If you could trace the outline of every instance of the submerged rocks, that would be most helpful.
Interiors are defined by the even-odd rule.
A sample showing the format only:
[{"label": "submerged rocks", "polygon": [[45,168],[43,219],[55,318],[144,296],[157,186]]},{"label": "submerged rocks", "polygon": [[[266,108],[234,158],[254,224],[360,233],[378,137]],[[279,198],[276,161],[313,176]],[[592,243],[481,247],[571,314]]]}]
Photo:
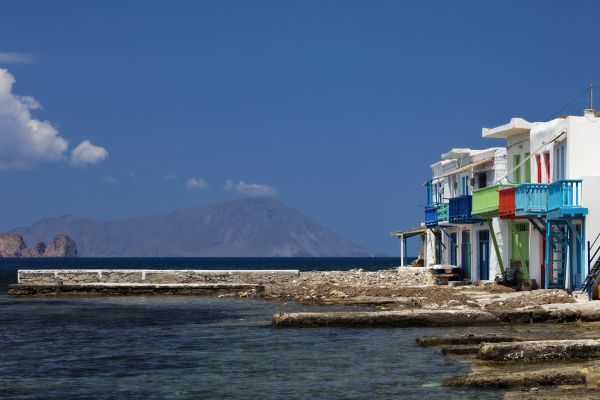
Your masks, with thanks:
[{"label": "submerged rocks", "polygon": [[75,241],[70,237],[66,235],[57,235],[54,239],[48,246],[43,242],[39,242],[32,248],[27,247],[21,235],[17,233],[0,233],[0,257],[77,257],[77,247]]},{"label": "submerged rocks", "polygon": [[523,341],[523,338],[519,337],[503,335],[480,335],[465,334],[461,335],[441,336],[420,336],[415,339],[418,345],[423,347],[443,345],[478,345],[484,343],[513,342],[516,341]]},{"label": "submerged rocks", "polygon": [[449,387],[458,387],[463,386],[485,388],[508,388],[513,387],[528,388],[540,386],[571,385],[585,384],[586,378],[582,372],[574,368],[553,368],[549,369],[502,372],[497,373],[489,372],[480,374],[466,375],[444,379],[442,386]]}]

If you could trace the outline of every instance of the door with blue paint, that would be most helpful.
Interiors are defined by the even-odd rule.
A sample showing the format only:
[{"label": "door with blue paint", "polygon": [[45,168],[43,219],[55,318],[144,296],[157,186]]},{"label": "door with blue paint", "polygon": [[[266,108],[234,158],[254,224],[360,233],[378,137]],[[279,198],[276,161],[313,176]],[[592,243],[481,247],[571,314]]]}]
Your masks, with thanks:
[{"label": "door with blue paint", "polygon": [[479,231],[478,237],[479,255],[479,280],[489,280],[489,257],[490,253],[489,232],[488,230]]}]

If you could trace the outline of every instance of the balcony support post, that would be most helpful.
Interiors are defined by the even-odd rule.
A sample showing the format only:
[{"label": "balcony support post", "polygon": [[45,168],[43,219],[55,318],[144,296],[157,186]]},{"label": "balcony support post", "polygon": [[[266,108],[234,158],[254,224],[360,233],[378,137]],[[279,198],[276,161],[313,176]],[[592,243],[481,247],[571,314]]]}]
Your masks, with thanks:
[{"label": "balcony support post", "polygon": [[580,244],[579,242],[580,248],[579,256],[580,276],[580,282],[576,282],[580,286],[581,284],[587,276],[585,263],[583,262],[586,252],[586,234],[585,236],[586,228],[586,217],[582,215],[581,222],[581,227]]},{"label": "balcony support post", "polygon": [[405,239],[403,234],[401,235],[400,236],[400,256],[401,262],[400,266],[403,267],[405,266]]},{"label": "balcony support post", "polygon": [[493,220],[491,219],[487,219],[488,226],[490,234],[493,244],[494,248],[501,274],[504,279],[506,279],[506,277],[505,270],[500,251],[498,245],[497,240],[493,226]]},{"label": "balcony support post", "polygon": [[545,277],[544,288],[549,289],[550,275],[552,273],[551,266],[550,254],[551,244],[551,235],[552,229],[551,224],[548,220],[546,223],[546,229],[545,252],[545,258],[544,262],[545,270]]},{"label": "balcony support post", "polygon": [[[539,232],[542,237],[545,237],[545,232],[538,224],[534,218],[529,218],[529,221],[534,228]],[[542,226],[545,226],[545,224],[542,219]]]}]

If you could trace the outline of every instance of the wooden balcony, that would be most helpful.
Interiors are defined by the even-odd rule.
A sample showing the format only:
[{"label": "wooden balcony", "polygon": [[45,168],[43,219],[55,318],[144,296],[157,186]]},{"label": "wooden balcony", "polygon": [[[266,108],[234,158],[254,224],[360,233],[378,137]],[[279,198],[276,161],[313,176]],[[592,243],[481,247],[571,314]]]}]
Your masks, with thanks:
[{"label": "wooden balcony", "polygon": [[588,213],[588,209],[583,207],[581,202],[582,190],[582,180],[560,180],[548,185],[548,196],[547,217],[550,219],[556,219],[583,216]]},{"label": "wooden balcony", "polygon": [[426,226],[429,227],[433,227],[438,225],[438,219],[437,206],[427,206],[425,208],[424,221]]},{"label": "wooden balcony", "polygon": [[425,207],[425,225],[428,227],[432,227],[436,226],[440,223],[448,222],[448,206],[447,202],[442,204],[439,204],[432,206]]},{"label": "wooden balcony", "polygon": [[449,212],[448,219],[450,223],[458,223],[465,224],[481,222],[481,220],[476,218],[472,216],[472,195],[463,195],[450,199],[449,204]]},{"label": "wooden balcony", "polygon": [[516,216],[522,217],[541,216],[545,215],[548,209],[548,185],[540,183],[528,183],[519,185],[515,189],[515,212]]},{"label": "wooden balcony", "polygon": [[490,186],[480,189],[474,191],[472,197],[472,216],[485,219],[499,216],[499,190],[515,186],[513,185],[496,184],[496,185]]},{"label": "wooden balcony", "polygon": [[515,218],[515,188],[513,187],[503,189],[499,190],[499,206],[498,213],[500,218],[507,219]]}]

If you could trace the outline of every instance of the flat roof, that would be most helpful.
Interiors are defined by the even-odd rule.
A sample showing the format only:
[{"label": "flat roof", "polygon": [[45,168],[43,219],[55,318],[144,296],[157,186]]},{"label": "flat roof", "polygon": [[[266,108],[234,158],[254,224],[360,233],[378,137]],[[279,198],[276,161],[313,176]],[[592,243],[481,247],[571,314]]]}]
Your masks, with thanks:
[{"label": "flat roof", "polygon": [[398,231],[392,232],[389,234],[392,236],[408,238],[414,236],[424,233],[427,231],[427,227],[423,226],[416,226],[402,231]]},{"label": "flat roof", "polygon": [[493,128],[482,128],[482,137],[487,138],[507,138],[518,134],[525,133],[529,132],[534,125],[535,124],[520,118],[512,118],[508,124],[503,125]]}]

